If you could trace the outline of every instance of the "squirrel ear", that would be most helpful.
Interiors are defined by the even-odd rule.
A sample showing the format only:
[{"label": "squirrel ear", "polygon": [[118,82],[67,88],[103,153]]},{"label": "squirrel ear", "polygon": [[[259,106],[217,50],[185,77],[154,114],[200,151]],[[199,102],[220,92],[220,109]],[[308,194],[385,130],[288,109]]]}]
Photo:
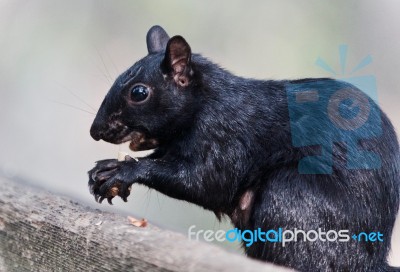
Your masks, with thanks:
[{"label": "squirrel ear", "polygon": [[149,55],[150,54],[157,53],[165,50],[169,37],[165,30],[160,26],[156,25],[152,27],[151,27],[148,32],[146,38],[147,46]]},{"label": "squirrel ear", "polygon": [[166,50],[164,59],[162,63],[162,68],[165,73],[171,75],[176,83],[181,86],[187,86],[189,83],[189,77],[191,74],[191,69],[190,65],[191,59],[191,49],[189,45],[183,37],[179,36],[173,36],[168,42]]}]

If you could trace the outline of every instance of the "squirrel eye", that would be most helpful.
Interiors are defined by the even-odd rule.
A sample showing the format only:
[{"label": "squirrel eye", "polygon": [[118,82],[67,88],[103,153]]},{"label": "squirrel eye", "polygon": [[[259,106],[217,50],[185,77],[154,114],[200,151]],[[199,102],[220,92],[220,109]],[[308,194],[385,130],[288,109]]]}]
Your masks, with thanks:
[{"label": "squirrel eye", "polygon": [[131,100],[134,102],[142,102],[148,98],[150,91],[149,93],[149,88],[143,85],[136,85],[131,89],[130,96]]}]

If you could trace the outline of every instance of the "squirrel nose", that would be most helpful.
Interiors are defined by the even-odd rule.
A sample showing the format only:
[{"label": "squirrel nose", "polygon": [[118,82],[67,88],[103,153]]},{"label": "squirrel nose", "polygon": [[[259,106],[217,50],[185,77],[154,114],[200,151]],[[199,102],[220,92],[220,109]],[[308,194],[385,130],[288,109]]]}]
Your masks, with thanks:
[{"label": "squirrel nose", "polygon": [[101,133],[92,126],[90,130],[90,134],[91,136],[94,140],[99,141],[101,138]]},{"label": "squirrel nose", "polygon": [[103,136],[103,131],[104,131],[102,126],[95,120],[92,125],[90,129],[90,134],[93,139],[97,141],[101,140]]}]

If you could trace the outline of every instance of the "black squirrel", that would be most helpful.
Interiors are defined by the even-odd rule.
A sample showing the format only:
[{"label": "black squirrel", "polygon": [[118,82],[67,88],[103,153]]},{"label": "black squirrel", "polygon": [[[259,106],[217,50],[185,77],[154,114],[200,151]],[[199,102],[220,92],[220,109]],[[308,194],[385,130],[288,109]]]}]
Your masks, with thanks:
[{"label": "black squirrel", "polygon": [[[380,165],[376,168],[348,169],[346,138],[349,134],[338,135],[341,140],[332,146],[332,173],[300,173],[299,164],[304,157],[322,152],[325,147],[313,146],[297,147],[293,145],[287,88],[315,83],[320,88],[356,90],[352,85],[332,79],[270,80],[257,80],[238,77],[225,70],[198,54],[193,54],[189,45],[181,35],[170,38],[161,26],[153,26],[147,33],[148,55],[139,61],[118,77],[103,101],[90,130],[91,136],[96,140],[102,140],[115,144],[130,141],[130,148],[135,151],[156,148],[154,153],[138,160],[118,161],[114,159],[98,161],[93,169],[89,171],[89,189],[99,203],[106,198],[111,204],[111,199],[118,194],[126,202],[132,184],[142,184],[174,198],[194,203],[215,213],[219,219],[223,215],[228,215],[239,230],[273,230],[284,229],[319,230],[349,230],[349,234],[365,232],[381,232],[384,241],[331,241],[298,241],[285,244],[258,241],[245,249],[247,256],[304,271],[400,271],[389,267],[386,260],[390,246],[391,235],[399,206],[400,160],[398,142],[393,127],[384,113],[378,108],[375,116],[381,129],[381,135],[358,141],[358,148],[371,151],[380,156]],[[313,122],[314,133],[323,133],[330,130],[332,123],[321,117]],[[301,132],[303,123],[309,117],[302,114],[296,122]],[[323,162],[314,161],[314,169],[327,167]],[[369,156],[357,158],[368,162]],[[364,129],[373,130],[373,124]],[[369,98],[366,102],[376,106]],[[310,137],[304,129],[304,137]]]}]

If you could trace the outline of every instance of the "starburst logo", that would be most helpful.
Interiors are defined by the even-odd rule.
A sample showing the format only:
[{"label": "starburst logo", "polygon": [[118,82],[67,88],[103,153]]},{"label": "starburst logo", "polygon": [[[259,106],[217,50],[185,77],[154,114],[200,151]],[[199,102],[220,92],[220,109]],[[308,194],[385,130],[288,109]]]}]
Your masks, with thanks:
[{"label": "starburst logo", "polygon": [[376,81],[375,77],[371,75],[357,76],[352,76],[367,66],[372,63],[372,59],[371,55],[368,55],[361,60],[354,68],[348,71],[347,67],[348,45],[339,45],[339,53],[340,73],[336,71],[325,61],[320,57],[317,58],[315,64],[324,70],[329,73],[335,78],[337,78],[352,84],[361,90],[376,102],[378,102],[377,92]]},{"label": "starburst logo", "polygon": [[[348,46],[346,45],[340,45],[339,48],[339,54],[341,70],[342,75],[344,76],[346,72],[346,66],[347,58]],[[356,72],[370,64],[372,61],[372,56],[368,55],[360,61],[358,65],[350,71],[350,75]],[[316,61],[316,64],[320,67],[334,76],[337,76],[337,74],[324,60],[319,57]]]},{"label": "starburst logo", "polygon": [[[333,170],[333,147],[334,143],[344,144],[347,151],[345,166],[348,169],[376,169],[380,167],[381,163],[379,155],[360,147],[360,140],[376,138],[381,135],[380,111],[376,103],[377,99],[376,82],[375,77],[370,75],[348,77],[371,63],[373,59],[369,55],[361,60],[348,74],[346,70],[347,54],[347,45],[341,45],[339,49],[341,72],[340,80],[328,79],[310,79],[288,82],[287,87],[287,94],[293,147],[304,148],[317,145],[321,146],[319,154],[306,156],[299,161],[298,169],[300,174],[331,174]],[[316,64],[334,76],[339,74],[321,58],[317,58]],[[338,168],[344,165],[337,165]]]}]

